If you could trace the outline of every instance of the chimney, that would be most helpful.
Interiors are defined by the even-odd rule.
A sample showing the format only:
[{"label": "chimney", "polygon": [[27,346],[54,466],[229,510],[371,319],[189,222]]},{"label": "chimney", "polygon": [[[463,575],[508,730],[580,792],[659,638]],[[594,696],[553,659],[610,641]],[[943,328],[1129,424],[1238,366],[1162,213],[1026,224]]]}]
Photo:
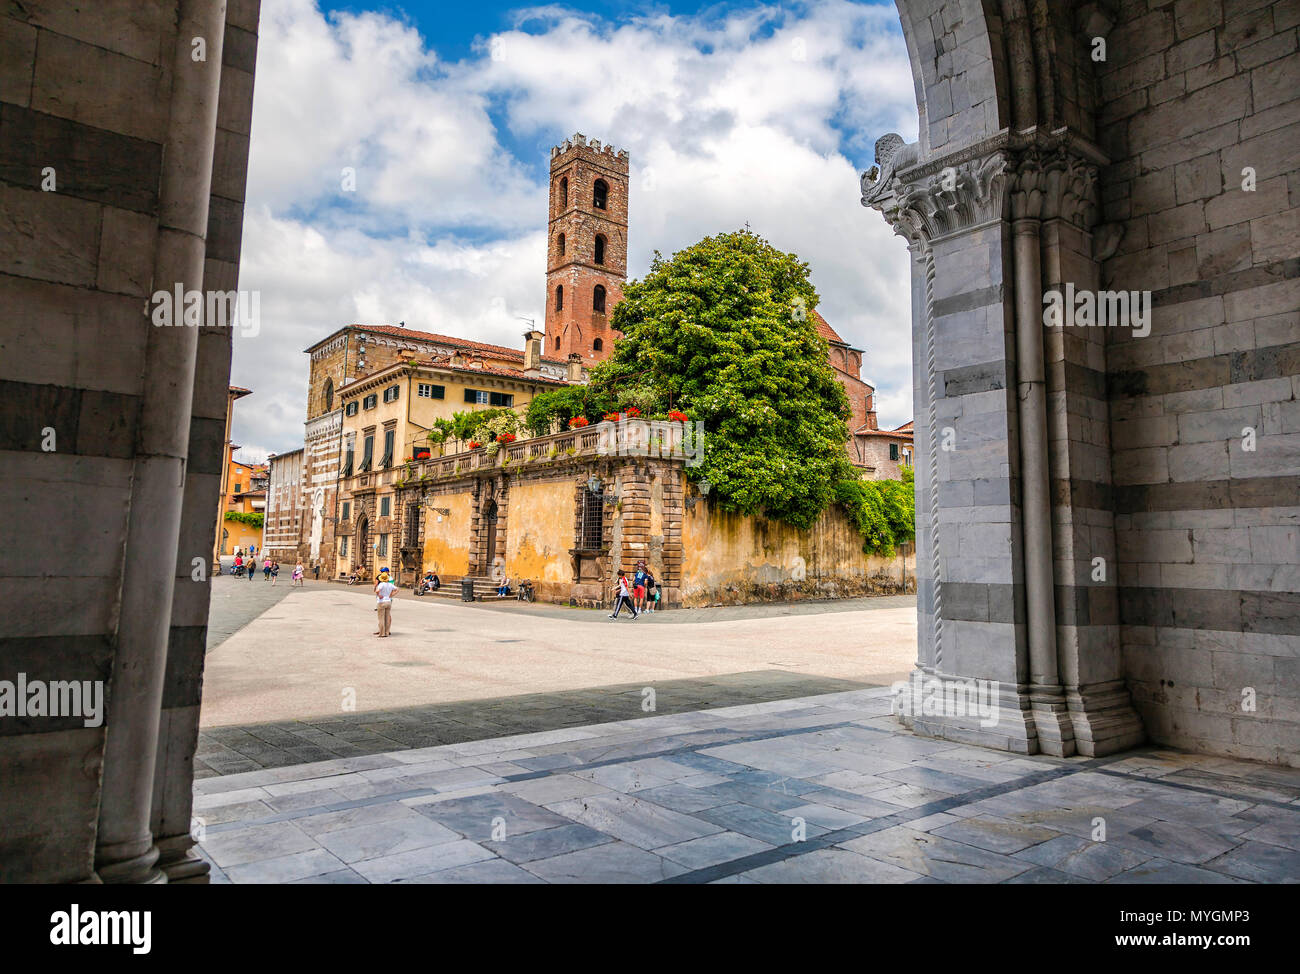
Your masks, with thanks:
[{"label": "chimney", "polygon": [[542,349],[542,343],[545,337],[544,332],[531,329],[525,332],[523,372],[538,371],[541,363]]},{"label": "chimney", "polygon": [[568,357],[568,365],[567,380],[571,383],[577,383],[582,382],[584,375],[582,357],[580,353],[571,353]]}]

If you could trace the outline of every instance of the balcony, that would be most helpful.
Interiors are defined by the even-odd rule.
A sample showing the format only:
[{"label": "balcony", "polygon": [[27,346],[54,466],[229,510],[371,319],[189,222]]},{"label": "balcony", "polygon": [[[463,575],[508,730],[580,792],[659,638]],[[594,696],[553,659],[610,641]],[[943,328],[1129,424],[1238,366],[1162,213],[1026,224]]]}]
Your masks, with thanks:
[{"label": "balcony", "polygon": [[390,469],[344,477],[342,487],[355,493],[389,485],[406,487],[413,481],[424,483],[466,476],[475,472],[499,469],[520,470],[538,465],[557,464],[599,456],[632,456],[682,459],[685,446],[702,447],[702,442],[693,442],[689,425],[678,421],[646,421],[634,420],[620,423],[604,422],[589,427],[520,440],[502,445],[494,454],[485,447],[406,463]]}]

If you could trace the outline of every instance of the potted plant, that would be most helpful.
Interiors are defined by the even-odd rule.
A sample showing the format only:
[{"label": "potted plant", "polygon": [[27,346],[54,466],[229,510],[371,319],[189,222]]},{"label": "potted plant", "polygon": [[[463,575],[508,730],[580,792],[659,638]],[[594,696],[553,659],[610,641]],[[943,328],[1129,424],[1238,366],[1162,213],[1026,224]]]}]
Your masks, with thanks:
[{"label": "potted plant", "polygon": [[612,412],[604,414],[603,419],[608,422],[618,422],[620,419],[620,414],[616,412]]},{"label": "potted plant", "polygon": [[687,422],[688,418],[686,414],[678,410],[670,410],[668,413],[668,418],[670,421]]},{"label": "potted plant", "polygon": [[589,420],[583,416],[575,416],[569,420],[568,425],[570,429],[579,429],[589,425]]},{"label": "potted plant", "polygon": [[482,447],[482,443],[476,441],[472,441],[467,445],[471,451],[480,449]]},{"label": "potted plant", "polygon": [[496,442],[502,444],[507,444],[516,440],[516,434],[507,432],[500,435],[496,438]]},{"label": "potted plant", "polygon": [[628,417],[635,418],[640,417],[641,413],[638,407],[634,406],[628,406],[623,411],[624,415]]}]

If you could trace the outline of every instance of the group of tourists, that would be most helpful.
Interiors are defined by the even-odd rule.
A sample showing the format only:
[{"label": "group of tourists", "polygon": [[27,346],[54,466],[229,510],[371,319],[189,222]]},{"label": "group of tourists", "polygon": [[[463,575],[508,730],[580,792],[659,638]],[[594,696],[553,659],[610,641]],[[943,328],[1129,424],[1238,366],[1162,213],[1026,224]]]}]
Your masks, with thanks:
[{"label": "group of tourists", "polygon": [[624,570],[618,571],[614,610],[610,616],[611,620],[617,618],[625,605],[630,611],[629,618],[634,620],[643,612],[654,612],[660,599],[661,592],[652,573],[648,570],[644,561],[638,561],[634,574],[629,578]]},{"label": "group of tourists", "polygon": [[[255,558],[251,553],[246,561],[241,550],[237,548],[231,574],[239,577],[246,573],[250,581],[255,577],[257,570],[257,563]],[[281,566],[279,562],[269,557],[265,557],[262,566],[262,570],[264,581],[268,581],[274,586],[277,582]],[[294,568],[291,577],[291,586],[303,587],[305,583],[305,568],[300,560]]]}]

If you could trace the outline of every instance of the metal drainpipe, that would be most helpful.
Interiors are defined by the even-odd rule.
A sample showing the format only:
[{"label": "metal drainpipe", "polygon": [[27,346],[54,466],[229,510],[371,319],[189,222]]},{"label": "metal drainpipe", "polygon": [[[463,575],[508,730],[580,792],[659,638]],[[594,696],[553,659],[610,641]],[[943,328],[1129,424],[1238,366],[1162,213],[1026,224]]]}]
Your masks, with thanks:
[{"label": "metal drainpipe", "polygon": [[1044,352],[1041,320],[1042,310],[1039,220],[1030,218],[1013,220],[1016,302],[1017,391],[1020,410],[1019,423],[1026,596],[1030,681],[1034,688],[1059,693],[1055,622],[1053,557],[1048,459]]},{"label": "metal drainpipe", "polygon": [[[95,869],[105,883],[166,882],[156,863],[158,852],[149,827],[180,525],[198,341],[198,329],[184,325],[177,307],[173,327],[148,325],[140,420],[137,434],[117,634],[108,703]],[[226,10],[226,0],[180,0],[172,69],[173,85],[160,188],[153,285],[156,292],[181,286],[187,294],[202,287]],[[205,39],[206,61],[192,60],[193,38]],[[159,567],[171,567],[168,577],[159,578]]]}]

